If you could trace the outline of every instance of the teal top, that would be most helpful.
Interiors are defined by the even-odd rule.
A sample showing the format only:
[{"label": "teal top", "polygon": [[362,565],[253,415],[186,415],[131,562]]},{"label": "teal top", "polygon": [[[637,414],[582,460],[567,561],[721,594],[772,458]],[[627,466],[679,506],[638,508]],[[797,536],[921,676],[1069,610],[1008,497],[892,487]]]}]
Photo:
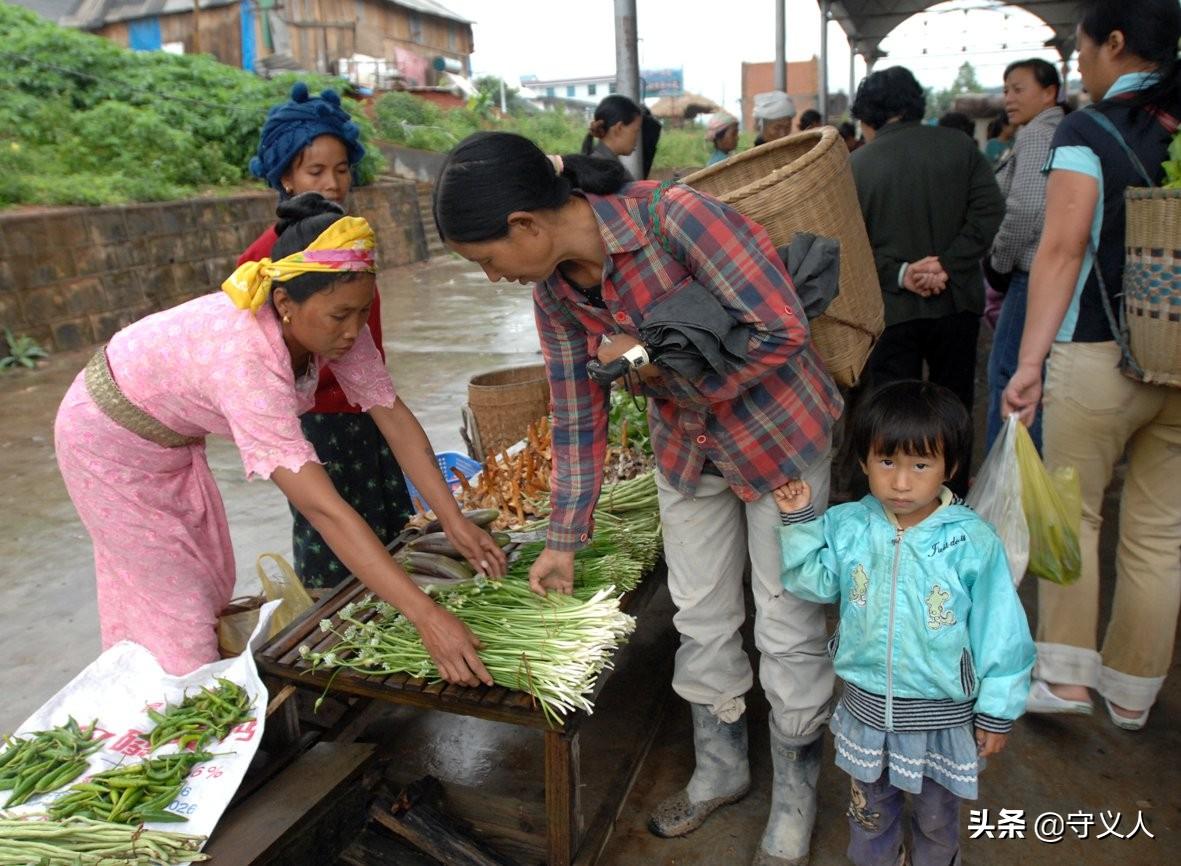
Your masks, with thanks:
[{"label": "teal top", "polygon": [[907,530],[873,496],[831,508],[819,519],[781,527],[782,579],[785,588],[801,598],[818,603],[840,602],[840,617],[834,662],[838,676],[868,693],[886,697],[886,730],[893,730],[893,701],[899,698],[976,701],[975,712],[999,719],[1016,719],[1024,710],[1035,652],[1026,617],[1015,590],[1002,544],[994,530],[969,507],[952,503],[951,493],[944,488],[943,503],[931,516]]}]

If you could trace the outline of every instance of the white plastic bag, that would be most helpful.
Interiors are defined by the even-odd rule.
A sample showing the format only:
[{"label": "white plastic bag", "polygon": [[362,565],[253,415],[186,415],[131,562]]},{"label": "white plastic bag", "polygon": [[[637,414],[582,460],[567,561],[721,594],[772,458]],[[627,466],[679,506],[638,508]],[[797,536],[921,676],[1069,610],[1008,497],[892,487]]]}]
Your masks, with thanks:
[{"label": "white plastic bag", "polygon": [[[49,729],[65,723],[71,715],[83,727],[96,720],[105,746],[91,757],[87,774],[143,760],[147,755],[146,733],[154,726],[146,712],[148,705],[161,709],[163,702],[179,703],[187,692],[195,691],[201,686],[214,685],[216,677],[224,677],[245,688],[251,696],[255,719],[235,728],[225,740],[206,747],[218,757],[194,768],[180,794],[166,810],[189,817],[186,823],[148,823],[148,828],[209,836],[241,782],[257,750],[264,730],[268,696],[253,659],[253,650],[265,642],[269,621],[281,602],[273,600],[260,609],[258,623],[249,643],[250,649],[239,656],[207,664],[182,677],[166,674],[146,647],[124,640],[105,651],[22,724],[15,734]],[[41,796],[11,811],[17,816],[44,811],[48,804],[67,793],[69,787]],[[161,747],[160,754],[176,752],[176,744]]]},{"label": "white plastic bag", "polygon": [[1003,543],[1015,586],[1020,584],[1029,562],[1030,554],[1030,535],[1022,504],[1021,479],[1016,449],[1017,426],[1020,422],[1015,414],[1010,415],[1001,433],[995,441],[979,471],[966,499],[966,503],[995,528]]}]

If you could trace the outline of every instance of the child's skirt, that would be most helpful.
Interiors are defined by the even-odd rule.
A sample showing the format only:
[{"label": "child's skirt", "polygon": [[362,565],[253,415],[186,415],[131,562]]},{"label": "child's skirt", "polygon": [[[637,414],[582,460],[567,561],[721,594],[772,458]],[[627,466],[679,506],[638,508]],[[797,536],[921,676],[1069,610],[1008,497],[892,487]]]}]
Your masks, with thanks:
[{"label": "child's skirt", "polygon": [[921,793],[923,776],[931,779],[958,797],[965,799],[977,799],[977,775],[985,762],[977,756],[977,747],[972,724],[968,723],[952,728],[915,732],[888,732],[871,727],[856,719],[843,704],[839,703],[830,721],[830,728],[835,740],[837,766],[858,780],[867,783],[876,782],[887,770],[889,782],[897,788],[916,794]]}]

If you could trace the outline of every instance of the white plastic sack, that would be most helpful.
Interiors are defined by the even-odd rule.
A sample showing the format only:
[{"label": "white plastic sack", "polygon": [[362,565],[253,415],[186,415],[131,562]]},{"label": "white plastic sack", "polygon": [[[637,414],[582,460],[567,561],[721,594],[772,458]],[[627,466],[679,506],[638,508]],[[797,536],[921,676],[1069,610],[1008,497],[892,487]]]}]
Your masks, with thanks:
[{"label": "white plastic sack", "polygon": [[[139,762],[149,755],[146,734],[154,725],[145,711],[150,706],[162,712],[164,703],[178,704],[187,692],[195,692],[202,686],[216,686],[215,679],[222,676],[245,688],[252,698],[255,719],[235,728],[224,741],[207,745],[206,750],[219,756],[195,766],[180,794],[166,810],[189,817],[186,823],[156,823],[145,825],[153,829],[209,836],[238,788],[256,752],[263,733],[268,699],[253,658],[253,650],[266,639],[268,622],[281,600],[263,605],[247,651],[240,656],[207,664],[183,677],[166,674],[151,653],[139,644],[124,640],[105,651],[21,725],[15,735],[49,729],[66,723],[71,715],[81,727],[89,726],[95,719],[105,746],[90,757],[89,771],[77,780],[116,766]],[[49,804],[69,791],[69,785],[10,810],[15,815],[43,812]],[[155,754],[176,753],[176,743],[159,748]]]},{"label": "white plastic sack", "polygon": [[1030,536],[1022,504],[1020,475],[1015,444],[1016,427],[1020,422],[1016,415],[1010,415],[1005,426],[990,450],[966,498],[966,503],[995,528],[1003,543],[1015,586],[1020,585],[1030,559]]}]

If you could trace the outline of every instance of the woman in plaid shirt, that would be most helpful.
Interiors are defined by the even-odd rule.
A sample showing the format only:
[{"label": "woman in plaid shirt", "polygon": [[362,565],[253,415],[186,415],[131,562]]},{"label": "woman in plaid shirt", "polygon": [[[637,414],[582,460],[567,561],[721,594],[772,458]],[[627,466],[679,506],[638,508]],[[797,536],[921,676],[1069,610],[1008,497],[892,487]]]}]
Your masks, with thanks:
[{"label": "woman in plaid shirt", "polygon": [[770,491],[790,479],[804,478],[827,499],[831,428],[842,407],[840,397],[810,341],[808,325],[790,280],[764,229],[720,202],[680,185],[659,194],[655,182],[627,183],[617,164],[576,156],[547,158],[530,140],[508,133],[478,133],[454,148],[440,172],[433,197],[437,229],[450,248],[482,267],[489,279],[534,284],[535,313],[552,394],[554,453],[551,521],[546,548],[529,576],[536,592],[572,590],[574,551],[588,541],[601,484],[606,443],[608,390],[589,377],[586,364],[594,357],[607,364],[639,343],[639,327],[654,304],[697,282],[750,332],[745,363],[723,374],[709,372],[692,381],[656,362],[641,369],[654,447],[670,589],[681,639],[673,688],[691,704],[697,765],[687,787],[658,806],[649,826],[661,836],[685,835],[700,826],[712,811],[745,795],[749,787],[744,696],[754,682],[739,630],[746,617],[742,583],[747,561],[751,566],[761,683],[770,702],[775,785],[770,818],[755,863],[780,865],[806,862],[814,816],[820,733],[829,713],[834,675],[826,652],[823,608],[784,593],[779,582],[778,512]]}]

